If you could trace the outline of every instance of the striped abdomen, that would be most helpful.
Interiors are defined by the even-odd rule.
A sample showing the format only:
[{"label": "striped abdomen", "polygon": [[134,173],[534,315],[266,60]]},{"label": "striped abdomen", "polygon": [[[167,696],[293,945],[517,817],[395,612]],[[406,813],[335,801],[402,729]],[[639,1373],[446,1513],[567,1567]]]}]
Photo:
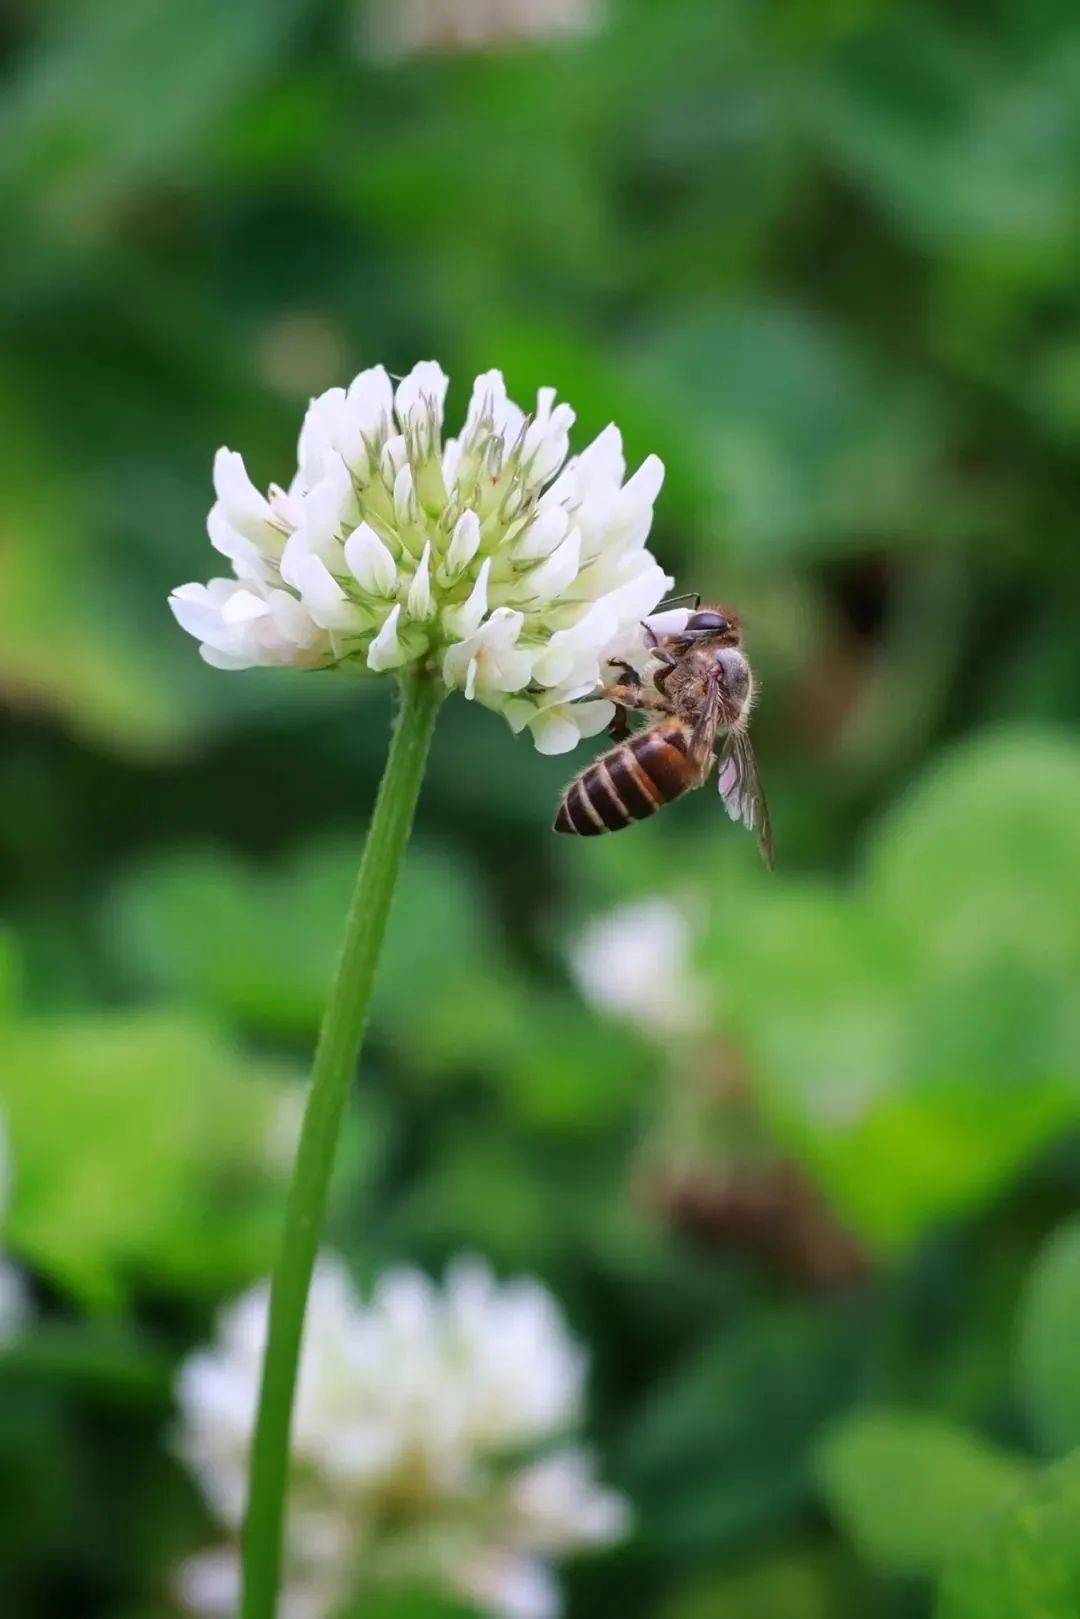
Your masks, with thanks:
[{"label": "striped abdomen", "polygon": [[687,756],[687,729],[679,720],[663,720],[648,729],[638,732],[594,761],[569,786],[563,796],[554,825],[556,832],[591,836],[624,828],[650,815],[700,782]]}]

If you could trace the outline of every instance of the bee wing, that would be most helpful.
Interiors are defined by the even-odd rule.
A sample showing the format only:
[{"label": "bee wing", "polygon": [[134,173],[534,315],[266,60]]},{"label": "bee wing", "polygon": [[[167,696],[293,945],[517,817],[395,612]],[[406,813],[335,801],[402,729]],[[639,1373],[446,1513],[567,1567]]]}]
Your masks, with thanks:
[{"label": "bee wing", "polygon": [[754,751],[747,735],[742,730],[731,730],[726,737],[719,758],[717,782],[719,793],[729,816],[735,821],[739,821],[756,834],[761,855],[767,867],[772,870],[774,862],[773,834],[767,805]]},{"label": "bee wing", "polygon": [[711,680],[705,701],[695,721],[688,745],[688,756],[699,771],[701,785],[705,781],[712,764],[721,714],[720,690],[716,682]]}]

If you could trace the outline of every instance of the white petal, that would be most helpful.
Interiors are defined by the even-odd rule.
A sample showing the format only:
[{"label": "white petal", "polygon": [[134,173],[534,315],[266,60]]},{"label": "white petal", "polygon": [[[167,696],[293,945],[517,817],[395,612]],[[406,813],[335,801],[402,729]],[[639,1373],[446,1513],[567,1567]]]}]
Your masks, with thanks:
[{"label": "white petal", "polygon": [[344,551],[346,563],[361,589],[372,595],[385,598],[392,596],[396,588],[397,572],[395,561],[388,548],[369,524],[361,523],[345,542]]},{"label": "white petal", "polygon": [[354,630],[363,626],[363,615],[358,607],[351,602],[319,557],[310,555],[297,569],[298,587],[304,604],[317,626],[329,630]]},{"label": "white petal", "polygon": [[456,486],[457,474],[461,459],[462,451],[460,439],[447,439],[444,445],[441,467],[444,485],[447,491],[452,494]]},{"label": "white petal", "polygon": [[235,572],[239,578],[260,579],[267,577],[268,572],[264,558],[268,553],[276,555],[280,548],[281,535],[276,536],[277,542],[273,549],[264,541],[258,545],[237,530],[230,521],[221,502],[217,501],[207,517],[207,530],[213,547],[232,561]]},{"label": "white petal", "polygon": [[[568,752],[577,746],[581,739],[581,732],[578,725],[568,717],[566,708],[554,708],[538,712],[528,723],[536,749],[541,754],[556,755]],[[614,714],[614,707],[608,704],[610,714]]]},{"label": "white petal", "polygon": [[392,488],[400,470],[408,464],[408,454],[407,443],[404,435],[399,433],[390,436],[384,444],[380,460],[380,471],[385,482]]},{"label": "white petal", "polygon": [[[523,614],[502,607],[495,610],[473,635],[448,647],[443,660],[443,679],[448,687],[464,687],[467,683],[481,698],[522,689],[530,679],[533,655],[531,651],[518,649],[516,644],[524,623]],[[470,667],[475,658],[477,666],[474,671]]]},{"label": "white petal", "polygon": [[309,489],[325,475],[333,459],[337,457],[337,445],[345,419],[345,389],[336,386],[311,400],[300,430],[297,448],[298,467],[302,488]]},{"label": "white petal", "polygon": [[503,375],[498,369],[492,369],[475,377],[465,420],[465,436],[470,438],[483,420],[487,419],[497,428],[498,420],[507,399],[507,392]]},{"label": "white petal", "polygon": [[441,427],[448,378],[435,361],[419,362],[398,385],[394,400],[397,417],[403,428],[414,421],[418,424],[430,412]]},{"label": "white petal", "polygon": [[621,433],[614,423],[608,425],[580,455],[574,466],[580,478],[587,482],[595,480],[610,481],[620,485],[625,474],[625,459],[623,455]]},{"label": "white petal", "polygon": [[357,514],[352,481],[348,470],[336,452],[328,461],[323,475],[303,499],[303,525],[308,535],[313,552],[325,559],[329,542],[337,540],[344,525],[354,520]]},{"label": "white petal", "polygon": [[621,494],[640,505],[653,506],[663,484],[665,473],[664,464],[658,456],[651,454],[624,485]]},{"label": "white petal", "polygon": [[229,521],[237,531],[257,544],[267,538],[267,528],[273,533],[273,513],[268,501],[253,485],[247,473],[242,456],[223,447],[215,455],[213,467],[213,481],[216,494]]},{"label": "white petal", "polygon": [[209,1619],[228,1619],[237,1611],[241,1589],[240,1556],[230,1548],[204,1552],[187,1558],[180,1566],[177,1581],[177,1594],[183,1607]]},{"label": "white petal", "polygon": [[470,510],[465,510],[455,525],[450,544],[447,550],[444,567],[448,577],[455,577],[469,565],[479,548],[481,539],[480,524],[477,514]]},{"label": "white petal", "polygon": [[650,456],[612,500],[604,521],[603,543],[607,546],[629,549],[644,547],[652,524],[653,506],[664,477],[663,463],[655,456]]},{"label": "white petal", "polygon": [[238,671],[260,666],[264,660],[257,656],[254,650],[249,653],[232,653],[221,650],[208,643],[202,643],[199,648],[199,653],[204,662],[214,668],[225,671]]},{"label": "white petal", "polygon": [[624,622],[636,622],[649,615],[671,588],[673,581],[660,566],[650,560],[649,565],[626,583],[607,593],[604,598],[617,612]]},{"label": "white petal", "polygon": [[270,484],[268,492],[268,500],[277,522],[287,531],[295,528],[302,519],[302,490],[296,476],[293,481],[293,487],[286,491],[276,484]]},{"label": "white petal", "polygon": [[534,663],[533,677],[539,684],[550,687],[568,683],[583,685],[588,689],[600,683],[600,659],[620,628],[619,614],[608,600],[603,598],[591,606],[573,627],[555,632]]},{"label": "white petal", "polygon": [[435,605],[430,582],[430,559],[431,547],[429,541],[425,546],[421,559],[409,588],[407,603],[408,612],[410,617],[417,620],[425,620],[433,615]]},{"label": "white petal", "polygon": [[300,527],[289,538],[285,545],[279,564],[280,576],[285,583],[298,590],[304,567],[313,554],[306,529]]},{"label": "white petal", "polygon": [[481,567],[472,591],[466,601],[458,606],[445,609],[442,615],[443,622],[450,634],[460,639],[464,639],[474,634],[486,614],[488,606],[488,581],[491,568],[491,558],[486,558]]},{"label": "white petal", "polygon": [[[524,1466],[510,1481],[510,1494],[526,1548],[535,1554],[557,1555],[581,1546],[604,1544],[625,1535],[629,1522],[628,1506],[620,1496],[597,1486],[589,1453],[570,1446]],[[629,932],[634,923],[620,918],[621,926],[613,930],[608,919],[609,938],[599,940],[601,961],[584,961],[586,973],[593,969],[592,976],[611,978],[617,966],[619,948],[625,944],[632,958],[635,944],[640,955],[647,940],[642,941]],[[647,968],[651,966],[664,994],[679,975],[664,959],[664,947],[670,942],[664,937],[637,975],[641,981],[632,985],[637,999],[647,993]],[[648,927],[652,914],[637,921],[637,928]],[[591,954],[597,956],[597,943],[590,941]]]},{"label": "white petal", "polygon": [[482,667],[482,684],[487,693],[510,693],[522,690],[527,686],[531,677],[532,654],[529,650],[515,649],[504,651]]},{"label": "white petal", "polygon": [[400,468],[395,478],[393,490],[393,501],[395,517],[400,524],[407,526],[415,522],[420,514],[416,499],[411,468],[406,464]]},{"label": "white petal", "polygon": [[551,554],[567,535],[570,521],[569,514],[563,506],[556,504],[541,508],[514,545],[514,558],[523,561],[543,558]]},{"label": "white petal", "polygon": [[240,589],[226,603],[221,611],[222,623],[229,625],[243,624],[267,616],[269,610],[265,600],[248,591]]},{"label": "white petal", "polygon": [[532,604],[546,603],[561,595],[578,575],[581,555],[581,534],[575,527],[550,556],[529,574],[515,595],[520,599],[526,599]]},{"label": "white petal", "polygon": [[220,603],[214,601],[207,586],[197,583],[190,583],[181,586],[172,592],[169,598],[169,606],[180,627],[198,640],[222,639],[222,612]]},{"label": "white petal", "polygon": [[559,1590],[547,1564],[537,1559],[518,1555],[501,1547],[481,1547],[451,1571],[451,1580],[457,1592],[497,1619],[558,1619],[562,1606]]},{"label": "white petal", "polygon": [[531,478],[534,483],[545,483],[556,474],[566,458],[569,446],[569,432],[576,418],[570,405],[562,404],[555,409],[546,420],[538,420],[532,424],[525,437],[523,457],[528,464]]},{"label": "white petal", "polygon": [[469,442],[482,427],[500,437],[508,444],[516,440],[525,421],[525,414],[520,407],[508,398],[504,378],[499,370],[491,370],[477,376],[474,383],[462,438]]},{"label": "white petal", "polygon": [[605,699],[601,699],[594,701],[578,701],[569,706],[568,711],[572,716],[581,738],[588,738],[598,734],[610,723],[614,713],[614,705]]},{"label": "white petal", "polygon": [[357,374],[347,391],[348,403],[359,426],[367,435],[375,435],[388,423],[393,405],[393,389],[389,376],[381,364]]},{"label": "white petal", "polygon": [[368,666],[372,671],[380,672],[397,667],[406,661],[407,653],[397,635],[397,627],[401,611],[401,605],[396,603],[370,646],[367,659]]},{"label": "white petal", "polygon": [[278,589],[270,592],[267,598],[269,613],[279,640],[284,643],[290,643],[298,649],[310,647],[321,639],[318,627],[303,606],[291,592]]}]

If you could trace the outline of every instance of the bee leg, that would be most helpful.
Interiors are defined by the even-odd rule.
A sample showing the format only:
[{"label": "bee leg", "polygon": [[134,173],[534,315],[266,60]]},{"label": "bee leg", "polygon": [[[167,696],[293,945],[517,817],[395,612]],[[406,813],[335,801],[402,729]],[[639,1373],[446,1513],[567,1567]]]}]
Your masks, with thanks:
[{"label": "bee leg", "polygon": [[653,710],[667,707],[654,694],[642,689],[640,679],[633,670],[628,670],[626,675],[612,686],[603,689],[600,695],[615,705],[615,713],[608,727],[612,740],[621,741],[631,733],[627,715],[629,710]]},{"label": "bee leg", "polygon": [[657,690],[663,693],[668,679],[677,666],[678,660],[666,653],[657,652],[657,656],[662,659],[662,666],[653,677],[653,683]]},{"label": "bee leg", "polygon": [[615,712],[607,729],[612,741],[621,742],[631,733],[628,717],[628,709],[639,704],[641,693],[641,678],[630,665],[620,660],[615,660],[614,667],[622,671],[621,677],[614,686],[605,690],[604,695],[615,704]]},{"label": "bee leg", "polygon": [[642,688],[639,682],[632,684],[624,679],[602,690],[601,697],[614,703],[620,708],[669,713],[669,703],[654,692]]}]

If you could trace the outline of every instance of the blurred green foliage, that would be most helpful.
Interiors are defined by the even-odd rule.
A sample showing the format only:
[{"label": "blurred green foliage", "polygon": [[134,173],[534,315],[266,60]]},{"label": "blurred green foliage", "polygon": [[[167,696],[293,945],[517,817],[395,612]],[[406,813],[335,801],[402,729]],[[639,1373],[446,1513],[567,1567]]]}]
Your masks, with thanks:
[{"label": "blurred green foliage", "polygon": [[[18,1182],[6,1229],[12,1251],[85,1304],[118,1306],[136,1279],[215,1294],[267,1266],[273,1251],[282,1176],[274,1174],[273,1131],[287,1099],[264,1071],[231,1053],[214,1031],[171,1013],[97,1014],[16,1026],[5,1040],[4,1106]],[[286,1123],[282,1160],[296,1131]]]},{"label": "blurred green foliage", "polygon": [[[222,1301],[268,1268],[299,1092],[387,734],[388,696],[338,679],[205,670],[163,607],[170,586],[213,571],[204,529],[213,448],[242,448],[257,482],[287,476],[305,399],[370,363],[441,359],[459,411],[473,371],[499,365],[520,397],[549,381],[579,410],[579,445],[614,418],[634,464],[655,450],[669,467],[653,542],[681,586],[742,606],[764,690],[754,727],[779,838],[773,879],[707,792],[626,836],[577,847],[549,837],[550,807],[572,763],[540,759],[487,713],[447,704],[383,966],[372,1030],[334,1186],[330,1235],[362,1282],[392,1260],[436,1265],[465,1246],[548,1281],[592,1354],[591,1439],[636,1510],[633,1540],[568,1572],[569,1619],[1064,1619],[1080,1611],[1078,1486],[1080,786],[1076,442],[1080,433],[1080,16],[1068,0],[983,5],[613,0],[597,36],[556,46],[377,65],[364,60],[355,1],[55,0],[7,8],[0,132],[0,403],[0,693],[4,704],[0,775],[0,1094],[14,1177],[2,1234],[33,1296],[30,1322],[0,1357],[0,1611],[14,1619],[168,1619],[175,1562],[217,1535],[172,1455],[171,1377]],[[583,1003],[565,959],[582,926],[624,898],[671,896],[694,917],[695,1026],[652,1038]],[[804,1177],[862,1261],[833,1292],[732,1217],[732,1190],[775,1162]],[[707,1192],[688,1219],[667,1143],[701,1127],[692,1157]],[[805,1202],[767,1215],[806,1258]],[[421,1592],[386,1610],[411,1619],[444,1611]]]}]

